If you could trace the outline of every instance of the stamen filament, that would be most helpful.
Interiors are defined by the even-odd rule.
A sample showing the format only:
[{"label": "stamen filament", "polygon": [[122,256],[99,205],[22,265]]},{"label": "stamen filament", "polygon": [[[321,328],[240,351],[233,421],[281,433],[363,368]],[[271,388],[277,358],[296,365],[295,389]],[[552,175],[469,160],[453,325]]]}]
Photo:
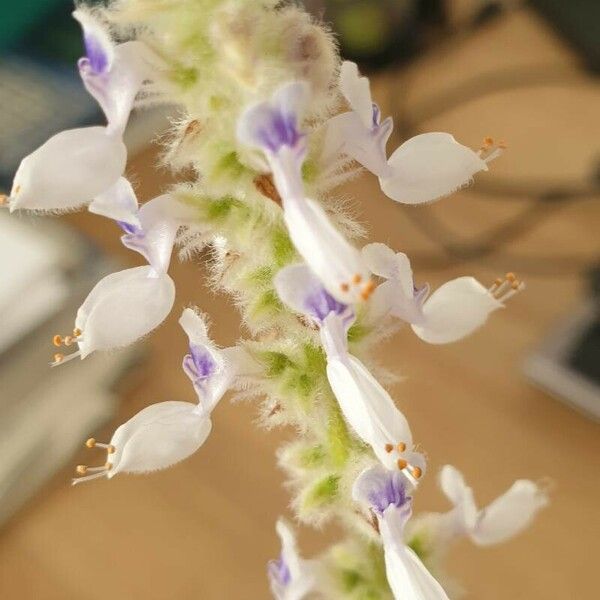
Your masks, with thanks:
[{"label": "stamen filament", "polygon": [[77,357],[81,354],[80,350],[66,356],[60,353],[54,354],[54,361],[50,363],[50,366],[53,367],[63,364],[70,361]]}]

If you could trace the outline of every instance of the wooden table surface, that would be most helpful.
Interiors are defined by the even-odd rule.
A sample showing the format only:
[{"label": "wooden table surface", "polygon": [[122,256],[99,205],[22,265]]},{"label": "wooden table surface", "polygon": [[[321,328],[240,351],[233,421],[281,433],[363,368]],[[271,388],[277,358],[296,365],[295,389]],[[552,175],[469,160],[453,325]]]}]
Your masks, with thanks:
[{"label": "wooden table surface", "polygon": [[[576,255],[590,262],[599,251],[600,212],[598,198],[565,204],[538,214],[533,228],[498,253],[461,263],[445,264],[438,244],[421,233],[406,210],[381,195],[373,178],[366,176],[344,193],[357,197],[360,217],[370,224],[370,236],[418,257],[414,265],[418,281],[429,280],[434,286],[451,277],[472,273],[485,282],[506,271],[523,269],[529,288],[480,332],[459,344],[442,347],[427,346],[405,329],[382,348],[385,364],[407,377],[391,391],[411,422],[413,433],[429,454],[433,472],[447,462],[461,467],[482,504],[507,488],[516,477],[553,479],[552,504],[529,531],[507,545],[480,551],[464,542],[454,551],[449,568],[474,598],[490,600],[522,599],[581,600],[598,598],[597,572],[600,530],[600,438],[598,426],[530,385],[520,375],[520,362],[551,325],[579,301],[584,284],[579,267],[534,257]],[[273,527],[276,516],[286,511],[287,498],[273,452],[290,431],[265,432],[255,428],[256,405],[222,402],[215,414],[213,433],[199,453],[175,468],[146,477],[119,477],[71,489],[67,472],[61,474],[5,528],[0,537],[0,597],[18,600],[255,599],[268,597],[264,563],[279,552]],[[459,45],[415,65],[408,76],[380,78],[376,87],[384,104],[403,105],[415,116],[433,96],[439,99],[474,76],[523,68],[556,70],[566,76],[555,83],[512,88],[476,98],[420,124],[422,130],[450,130],[461,141],[475,147],[486,134],[508,139],[511,150],[478,180],[483,188],[505,177],[524,183],[582,181],[598,157],[600,90],[578,67],[574,55],[533,15],[524,10],[487,27]],[[220,345],[234,342],[239,320],[227,301],[205,289],[203,265],[173,263],[172,272],[177,284],[176,308],[170,318],[149,340],[151,355],[145,375],[124,393],[119,423],[147,404],[168,399],[194,400],[194,394],[179,366],[186,342],[176,323],[179,310],[192,300],[213,316],[213,334]],[[528,207],[528,196],[502,201],[479,192],[476,187],[421,211],[434,215],[464,241],[475,238]],[[82,213],[68,218],[128,264],[140,264],[136,256],[120,247],[113,226],[99,218]],[[159,193],[164,178],[150,172],[154,155],[150,150],[134,160],[130,170],[138,176],[144,199]],[[415,509],[442,510],[448,507],[431,476],[422,484]],[[335,532],[316,533],[302,530],[301,543],[307,554],[321,547]]]}]

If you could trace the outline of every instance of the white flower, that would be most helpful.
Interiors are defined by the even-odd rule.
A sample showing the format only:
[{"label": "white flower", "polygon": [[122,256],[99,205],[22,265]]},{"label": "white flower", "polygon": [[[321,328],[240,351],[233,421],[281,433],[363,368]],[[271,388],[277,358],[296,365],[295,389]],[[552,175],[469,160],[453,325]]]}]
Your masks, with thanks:
[{"label": "white flower", "polygon": [[529,480],[518,480],[504,493],[483,509],[478,509],[475,503],[473,490],[467,486],[461,473],[454,466],[446,465],[441,470],[439,479],[442,490],[453,505],[453,509],[443,515],[440,524],[447,533],[441,533],[444,538],[466,535],[477,545],[486,546],[501,543],[515,536],[528,527],[539,510],[547,505],[549,501],[547,494],[539,485]]},{"label": "white flower", "polygon": [[469,335],[484,324],[491,313],[503,307],[506,301],[525,287],[512,273],[507,273],[505,280],[499,279],[490,287],[486,288],[473,277],[463,276],[445,283],[429,295],[429,286],[415,287],[413,280],[413,274],[408,257],[402,253],[396,253],[384,244],[374,243],[363,247],[363,256],[372,273],[388,280],[375,289],[373,300],[380,304],[386,304],[391,314],[409,323],[417,336],[431,344],[445,344],[459,340]]},{"label": "white flower", "polygon": [[78,207],[90,201],[113,185],[122,174],[125,168],[127,153],[120,135],[108,133],[105,127],[87,127],[68,130],[56,134],[35,151],[22,160],[15,175],[8,205],[11,212],[17,209],[56,210],[64,210]]},{"label": "white flower", "polygon": [[207,337],[204,321],[191,309],[184,309],[180,323],[190,339],[190,353],[184,359],[184,370],[191,380],[198,395],[198,403],[171,401],[151,405],[142,410],[116,430],[108,444],[97,443],[92,437],[86,444],[89,448],[99,447],[107,451],[107,460],[104,465],[97,467],[78,466],[77,471],[82,476],[73,480],[73,484],[102,477],[111,478],[119,473],[145,473],[166,468],[186,458],[198,450],[206,440],[212,428],[211,413],[235,377],[236,367],[233,353],[217,350]]},{"label": "white flower", "polygon": [[297,250],[332,295],[342,302],[356,302],[369,296],[374,289],[361,255],[332,224],[321,206],[313,200],[305,197],[301,171],[306,152],[306,138],[299,128],[303,109],[308,94],[307,85],[303,82],[293,82],[283,86],[274,94],[272,99],[252,106],[243,113],[238,124],[238,137],[243,144],[262,150],[272,173],[276,187],[282,199],[284,218],[291,239]]},{"label": "white flower", "polygon": [[357,65],[353,62],[345,61],[341,65],[339,86],[352,110],[332,117],[326,124],[326,133],[322,158],[326,162],[333,156],[339,153],[348,155],[376,175],[387,178],[392,175],[392,170],[387,162],[386,145],[393,129],[393,120],[388,116],[381,124],[379,107],[372,100],[368,78],[360,76]]},{"label": "white flower", "polygon": [[150,265],[127,269],[111,274],[105,277],[96,284],[77,312],[73,336],[55,336],[54,341],[56,346],[77,344],[79,350],[66,356],[61,353],[55,354],[52,366],[62,364],[79,356],[82,360],[96,350],[104,351],[120,348],[133,343],[156,328],[169,314],[175,300],[175,287],[171,278],[165,273],[155,271]]},{"label": "white flower", "polygon": [[386,195],[396,201],[407,204],[418,204],[432,201],[450,194],[470,182],[477,172],[489,170],[487,164],[501,154],[504,146],[494,147],[492,140],[487,139],[478,153],[460,144],[449,133],[433,132],[418,135],[408,140],[395,150],[388,162],[392,174],[380,177],[381,188]]},{"label": "white flower", "polygon": [[336,300],[327,292],[317,278],[306,265],[293,265],[282,269],[275,277],[275,287],[282,301],[296,311],[308,317],[320,327],[320,335],[327,358],[327,374],[329,382],[346,420],[359,437],[372,447],[379,460],[389,468],[404,469],[413,479],[418,479],[425,470],[425,460],[422,454],[414,451],[411,430],[405,417],[396,407],[391,397],[360,361],[349,353],[347,346],[347,332],[354,319],[352,309]]},{"label": "white flower", "polygon": [[411,485],[403,473],[396,471],[389,471],[378,465],[362,472],[354,483],[353,498],[368,507],[376,516],[383,545],[387,578],[395,600],[447,600],[448,598],[443,588],[429,572],[415,553],[404,543],[404,530],[412,512],[411,504],[413,500],[408,495]]},{"label": "white flower", "polygon": [[281,541],[281,554],[279,559],[270,561],[268,565],[268,573],[271,589],[275,600],[302,600],[314,589],[316,582],[316,572],[315,561],[302,559],[299,554],[294,533],[288,522],[281,517],[277,522],[276,529]]},{"label": "white flower", "polygon": [[139,41],[115,45],[104,27],[87,11],[79,9],[72,14],[82,25],[87,55],[79,60],[79,70],[86,88],[98,102],[105,113],[108,121],[107,127],[89,127],[67,130],[56,134],[35,151],[23,159],[14,177],[11,194],[7,202],[11,212],[17,209],[47,210],[51,211],[72,209],[88,203],[115,184],[125,169],[127,153],[122,137],[134,99],[147,75],[147,70],[143,56],[148,50]]},{"label": "white flower", "polygon": [[169,314],[175,299],[174,283],[167,273],[177,231],[182,223],[193,216],[193,212],[169,195],[162,195],[146,203],[139,208],[133,189],[126,179],[120,178],[117,183],[90,206],[90,210],[114,218],[125,233],[121,238],[122,244],[145,257],[150,265],[129,269],[108,275],[95,286],[79,309],[75,322],[75,335],[62,337],[58,335],[53,339],[56,346],[77,344],[80,350],[65,357],[61,352],[55,355],[53,365],[63,364],[79,355],[82,359],[97,350],[109,350],[129,345],[149,333],[160,324]]}]

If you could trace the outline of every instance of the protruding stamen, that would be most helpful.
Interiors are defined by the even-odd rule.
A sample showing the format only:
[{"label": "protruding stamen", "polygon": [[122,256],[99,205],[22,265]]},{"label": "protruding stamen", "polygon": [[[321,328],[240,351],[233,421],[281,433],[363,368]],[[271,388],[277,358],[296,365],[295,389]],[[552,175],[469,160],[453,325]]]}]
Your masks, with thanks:
[{"label": "protruding stamen", "polygon": [[107,476],[107,469],[102,469],[104,470],[89,475],[72,479],[72,485],[76,485],[84,482],[100,478]]},{"label": "protruding stamen", "polygon": [[489,137],[485,137],[483,141],[482,145],[477,152],[479,157],[486,162],[490,162],[501,155],[507,147],[505,142],[503,141],[496,143],[493,138]]},{"label": "protruding stamen", "polygon": [[500,302],[505,302],[512,297],[525,289],[525,283],[523,282],[516,281],[511,285],[511,289],[502,296],[496,299]]},{"label": "protruding stamen", "polygon": [[406,445],[404,442],[400,442],[397,444],[397,448],[398,452],[402,453],[403,452],[406,450]]},{"label": "protruding stamen", "polygon": [[369,299],[376,287],[376,285],[374,281],[370,280],[364,284],[362,290],[361,294],[361,298],[365,301]]},{"label": "protruding stamen", "polygon": [[113,454],[116,452],[116,448],[113,445],[99,442],[93,437],[87,440],[85,444],[87,448],[102,448],[107,450],[107,454]]},{"label": "protruding stamen", "polygon": [[387,453],[391,453],[394,449],[394,448],[393,444],[388,443],[386,444],[385,445],[385,450]]},{"label": "protruding stamen", "polygon": [[54,346],[59,347],[62,345],[63,341],[63,339],[61,335],[58,334],[54,335],[54,336],[52,341]]},{"label": "protruding stamen", "polygon": [[495,283],[487,290],[494,298],[500,302],[504,302],[525,288],[524,283],[518,280],[517,276],[511,272],[507,272],[504,279],[496,279]]},{"label": "protruding stamen", "polygon": [[422,470],[420,467],[416,466],[412,466],[411,469],[412,475],[417,479],[419,479],[422,475]]},{"label": "protruding stamen", "polygon": [[53,358],[54,360],[49,365],[53,367],[63,364],[72,360],[80,355],[81,351],[79,350],[71,354],[65,356],[64,354],[60,353],[56,353]]},{"label": "protruding stamen", "polygon": [[405,469],[408,465],[408,463],[406,460],[402,459],[398,459],[397,461],[397,465],[400,470],[401,470]]}]

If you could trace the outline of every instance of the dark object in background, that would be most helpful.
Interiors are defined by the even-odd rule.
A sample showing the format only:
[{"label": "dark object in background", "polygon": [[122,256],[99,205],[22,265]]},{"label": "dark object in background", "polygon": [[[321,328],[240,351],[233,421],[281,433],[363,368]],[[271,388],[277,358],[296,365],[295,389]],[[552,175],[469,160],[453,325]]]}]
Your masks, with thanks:
[{"label": "dark object in background", "polygon": [[5,38],[0,37],[0,103],[3,107],[0,116],[0,186],[7,190],[20,160],[60,130],[93,123],[97,119],[99,111],[96,104],[85,90],[77,73],[76,60],[83,53],[80,26],[71,16],[74,3],[70,0],[25,0],[21,2],[6,2],[0,8],[0,32],[7,34]]},{"label": "dark object in background", "polygon": [[600,73],[600,0],[531,0],[532,5],[572,44],[581,55],[586,65],[596,73]]},{"label": "dark object in background", "polygon": [[600,264],[590,272],[590,295],[581,305],[572,310],[564,321],[545,339],[536,352],[527,358],[523,368],[526,375],[535,383],[559,399],[569,404],[596,420],[600,421]]},{"label": "dark object in background", "polygon": [[382,68],[392,63],[397,64],[410,59],[426,42],[428,31],[435,26],[445,22],[442,0],[305,0],[304,4],[311,12],[331,24],[338,37],[343,57],[355,61],[362,65],[375,69]]}]

